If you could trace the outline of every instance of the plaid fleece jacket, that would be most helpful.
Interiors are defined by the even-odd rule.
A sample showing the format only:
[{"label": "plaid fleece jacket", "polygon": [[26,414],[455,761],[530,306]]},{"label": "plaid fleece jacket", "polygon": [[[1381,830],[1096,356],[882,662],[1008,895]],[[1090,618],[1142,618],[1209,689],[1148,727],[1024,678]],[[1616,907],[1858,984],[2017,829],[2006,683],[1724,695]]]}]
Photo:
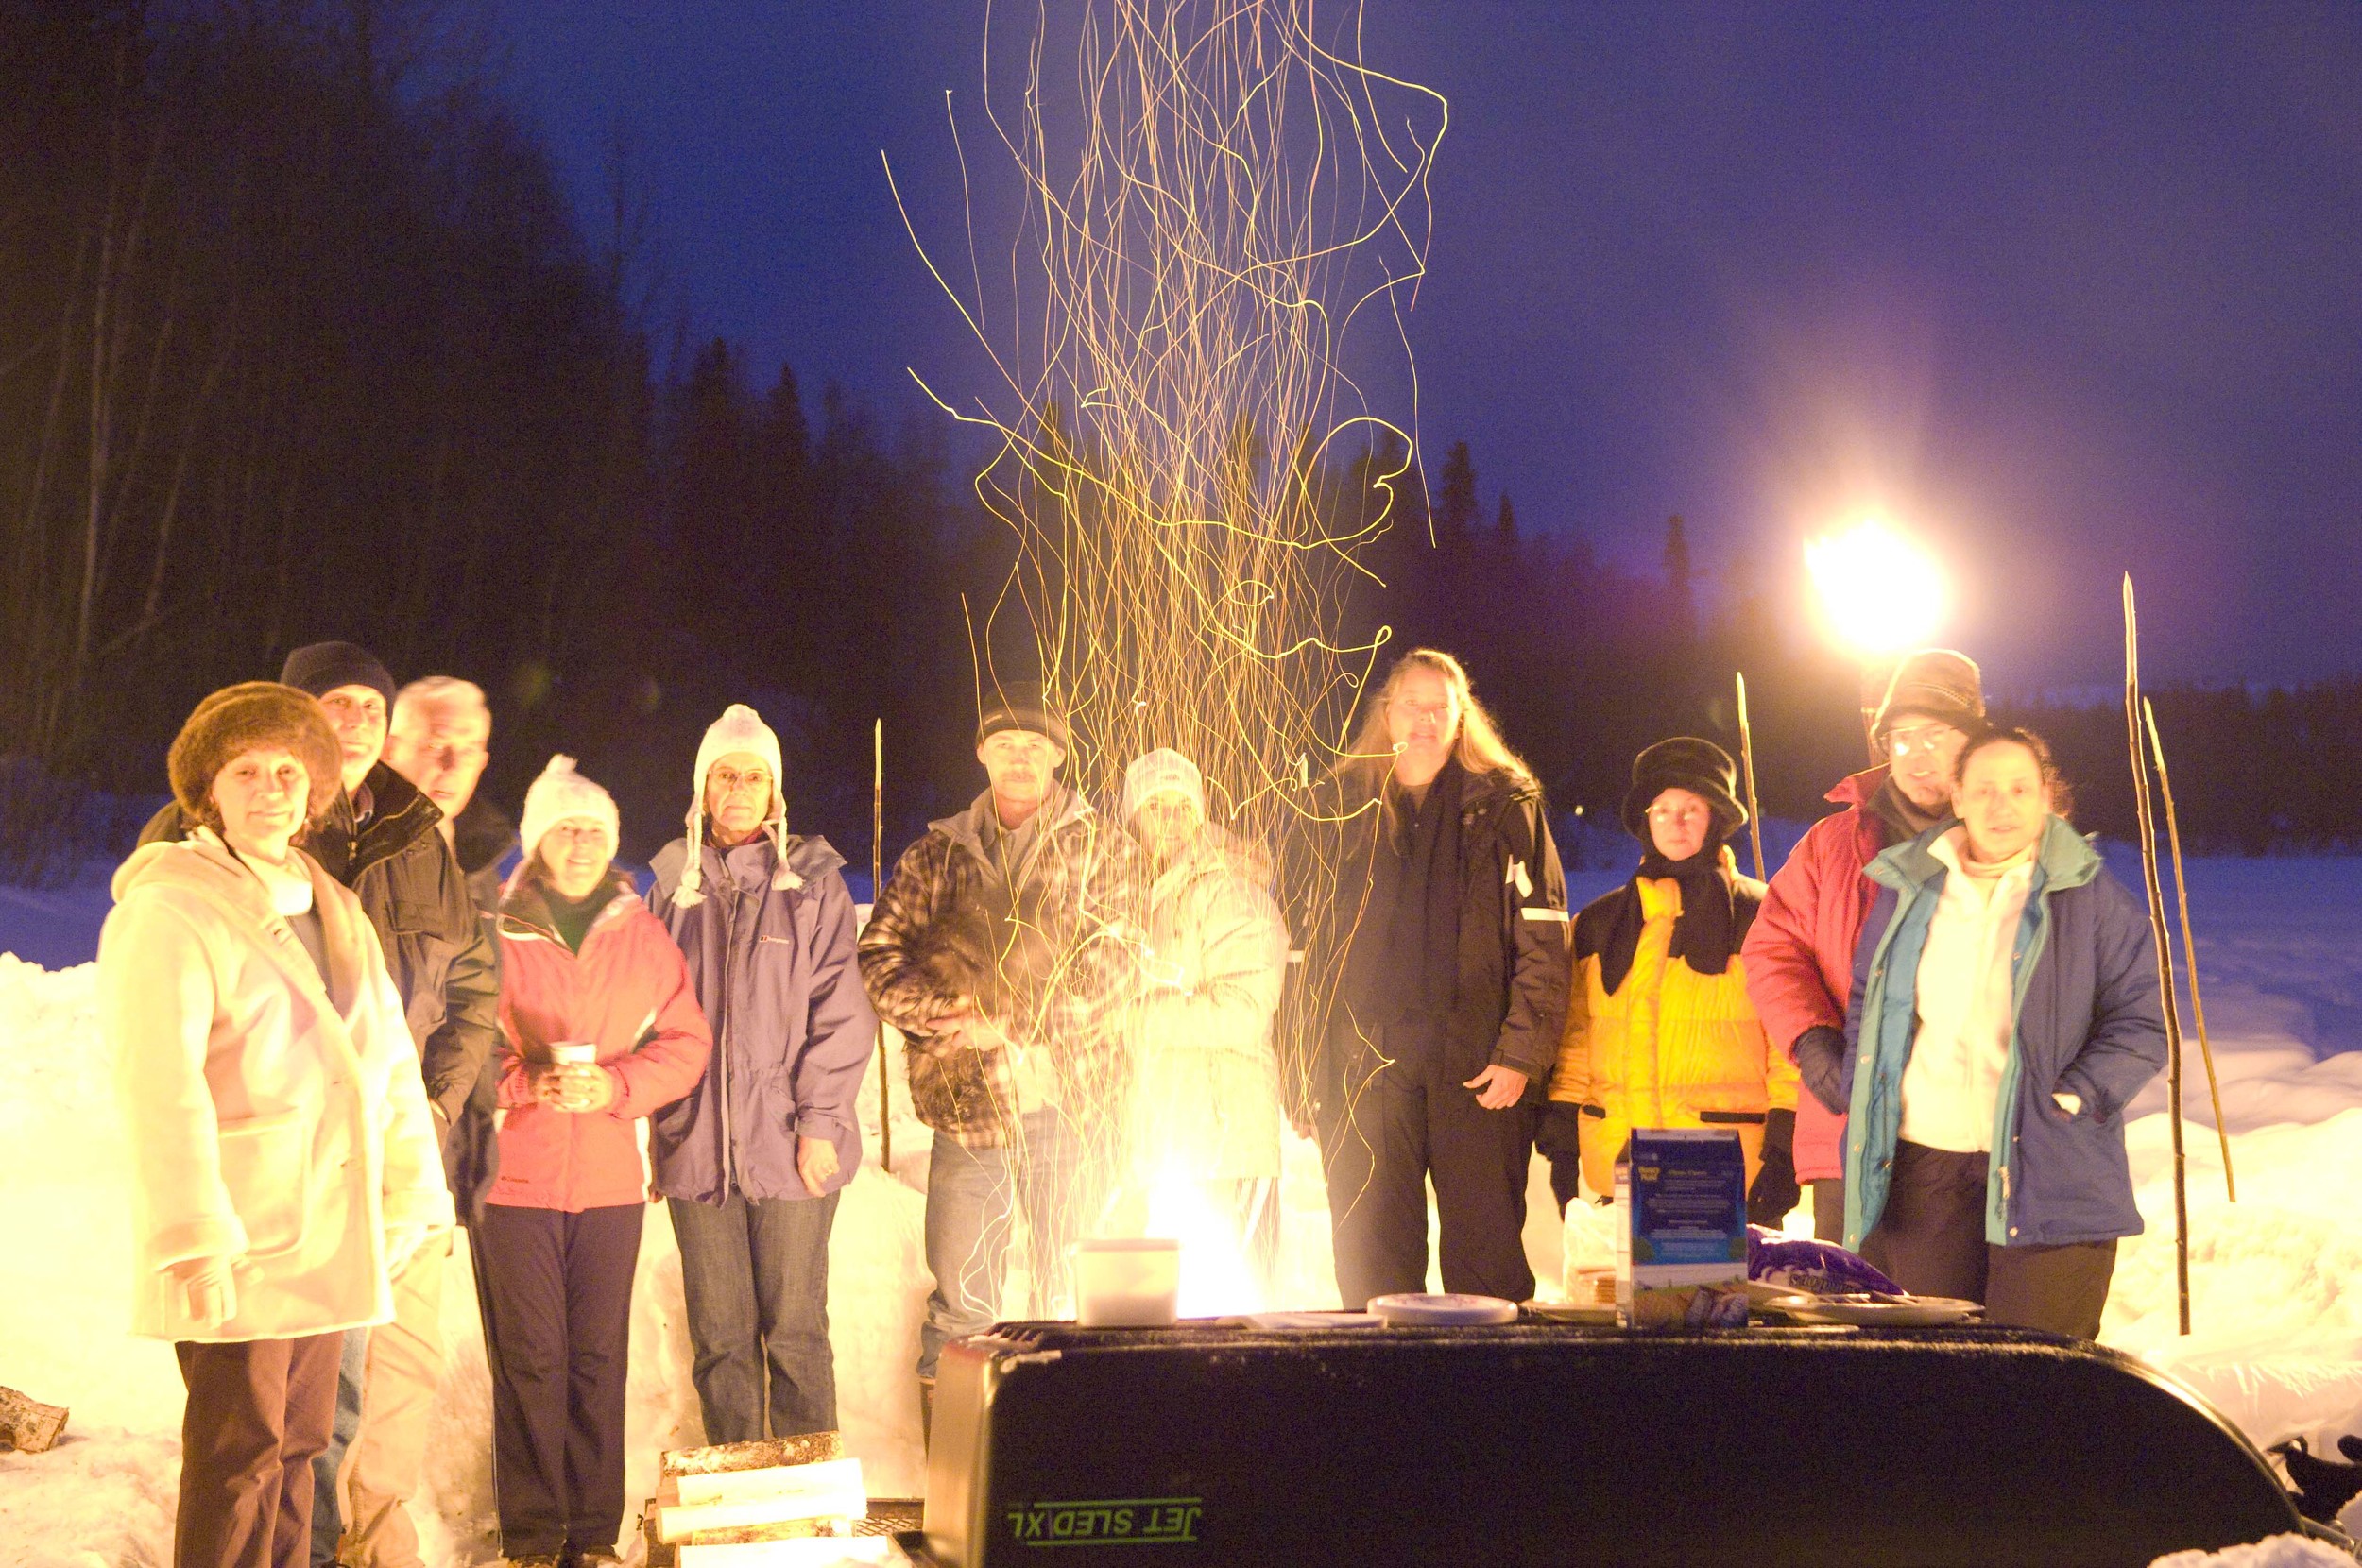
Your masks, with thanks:
[{"label": "plaid fleece jacket", "polygon": [[[1090,1126],[1114,1114],[1121,1086],[1120,1017],[1138,985],[1138,854],[1129,835],[1097,812],[1079,793],[1065,789],[1041,810],[1047,813],[1012,884],[1001,874],[989,841],[989,791],[960,814],[938,822],[899,858],[857,944],[863,978],[878,1014],[906,1035],[913,1109],[925,1124],[967,1148],[998,1147],[1011,1140],[1018,1109],[1015,1052],[1042,1052],[1059,1105]],[[930,1019],[970,1000],[1011,1039],[1012,1048],[940,1048],[927,1031]]]}]

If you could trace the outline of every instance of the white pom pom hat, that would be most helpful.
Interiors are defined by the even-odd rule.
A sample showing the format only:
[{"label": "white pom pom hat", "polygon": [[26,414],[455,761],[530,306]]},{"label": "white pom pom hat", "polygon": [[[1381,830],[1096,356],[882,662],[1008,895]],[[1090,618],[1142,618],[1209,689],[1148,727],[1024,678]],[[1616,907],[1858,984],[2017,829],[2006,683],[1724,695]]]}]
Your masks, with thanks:
[{"label": "white pom pom hat", "polygon": [[521,849],[525,862],[533,861],[539,842],[555,824],[570,818],[584,817],[598,820],[606,828],[612,843],[620,844],[620,816],[615,802],[607,790],[578,774],[573,758],[556,755],[526,792],[520,829]]},{"label": "white pom pom hat", "polygon": [[778,862],[772,881],[775,889],[788,890],[802,887],[802,880],[787,864],[782,753],[777,735],[749,705],[734,704],[705,732],[695,758],[691,804],[685,819],[688,834],[687,854],[674,899],[678,906],[693,907],[702,902],[702,852],[706,784],[710,768],[723,757],[740,752],[761,758],[769,769],[773,782],[772,796],[765,812],[763,828],[772,839]]}]

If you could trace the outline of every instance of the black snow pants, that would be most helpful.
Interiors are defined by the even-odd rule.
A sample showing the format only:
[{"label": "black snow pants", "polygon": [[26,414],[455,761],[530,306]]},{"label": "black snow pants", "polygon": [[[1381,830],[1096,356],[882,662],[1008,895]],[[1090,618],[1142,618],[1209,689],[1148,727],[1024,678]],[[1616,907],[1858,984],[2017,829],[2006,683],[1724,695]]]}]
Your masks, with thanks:
[{"label": "black snow pants", "polygon": [[1427,1183],[1433,1179],[1440,1232],[1441,1278],[1444,1289],[1525,1302],[1534,1294],[1534,1279],[1522,1242],[1529,1172],[1539,1108],[1530,1103],[1488,1111],[1437,1062],[1429,1067],[1405,1059],[1381,1067],[1343,1094],[1321,1129],[1339,1288],[1344,1307],[1360,1311],[1372,1296],[1426,1290],[1429,1257]]}]

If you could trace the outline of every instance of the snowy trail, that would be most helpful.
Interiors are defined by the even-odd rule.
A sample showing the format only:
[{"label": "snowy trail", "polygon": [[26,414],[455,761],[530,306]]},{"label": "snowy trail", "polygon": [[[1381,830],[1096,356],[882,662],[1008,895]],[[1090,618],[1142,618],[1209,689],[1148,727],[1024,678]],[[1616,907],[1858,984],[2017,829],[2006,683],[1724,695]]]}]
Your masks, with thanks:
[{"label": "snowy trail", "polygon": [[[2162,1083],[2145,1096],[2130,1132],[2133,1169],[2149,1232],[2123,1247],[2102,1339],[2147,1357],[2201,1390],[2262,1445],[2300,1432],[2333,1452],[2336,1434],[2362,1428],[2362,942],[2352,912],[2362,907],[2362,861],[2199,861],[2191,866],[2201,964],[2242,1201],[2226,1205],[2195,1052],[2188,1091],[2196,1335],[2175,1335],[2171,1205]],[[45,1457],[0,1453],[0,1568],[125,1568],[168,1561],[182,1399],[169,1347],[128,1337],[128,1249],[122,1147],[95,1026],[94,966],[45,970],[7,953],[34,950],[56,963],[82,955],[53,897],[0,899],[0,1252],[16,1276],[0,1302],[0,1382],[74,1408],[68,1440]],[[843,1201],[831,1247],[830,1316],[846,1435],[875,1495],[915,1495],[922,1487],[913,1362],[927,1279],[921,1248],[925,1130],[898,1113],[894,1174],[879,1168],[874,1072],[863,1101],[870,1160]],[[452,1356],[419,1515],[429,1562],[442,1568],[493,1561],[488,1379],[464,1261],[454,1262],[446,1317]],[[648,1496],[658,1450],[698,1440],[676,1252],[662,1209],[651,1212],[634,1302],[627,1496]],[[1283,1185],[1283,1305],[1331,1305],[1324,1194],[1312,1148],[1291,1138]],[[1562,1237],[1540,1213],[1528,1236],[1539,1278],[1557,1280]],[[908,1107],[898,1075],[892,1103]]]}]

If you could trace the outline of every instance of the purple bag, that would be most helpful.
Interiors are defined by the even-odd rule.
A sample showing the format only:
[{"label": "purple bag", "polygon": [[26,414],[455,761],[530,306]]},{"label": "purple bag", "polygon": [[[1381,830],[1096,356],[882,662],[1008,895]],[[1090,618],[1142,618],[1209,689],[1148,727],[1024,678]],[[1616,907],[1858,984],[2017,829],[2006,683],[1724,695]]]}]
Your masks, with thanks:
[{"label": "purple bag", "polygon": [[1900,1296],[1908,1293],[1857,1254],[1833,1243],[1808,1239],[1792,1239],[1759,1226],[1749,1227],[1748,1278],[1825,1296],[1873,1292]]}]

